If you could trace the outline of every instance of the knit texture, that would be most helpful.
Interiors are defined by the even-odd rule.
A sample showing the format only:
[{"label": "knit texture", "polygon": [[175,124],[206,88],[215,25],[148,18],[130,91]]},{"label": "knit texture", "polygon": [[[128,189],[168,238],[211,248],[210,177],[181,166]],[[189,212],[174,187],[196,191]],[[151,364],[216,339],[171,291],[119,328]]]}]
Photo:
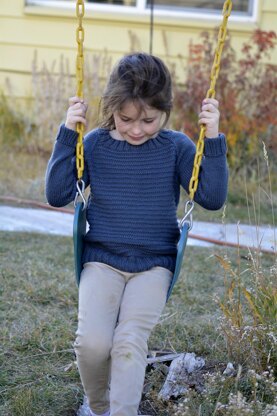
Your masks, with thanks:
[{"label": "knit texture", "polygon": [[[83,255],[83,263],[91,261],[103,262],[126,272],[139,272],[158,266],[174,271],[179,233],[176,212],[180,194],[180,184],[187,192],[192,171],[195,152],[195,146],[191,140],[182,133],[163,129],[158,136],[141,145],[132,145],[127,142],[113,139],[107,129],[97,129],[90,132],[84,139],[85,167],[84,178],[86,186],[90,185],[91,193],[87,210],[87,220],[89,224],[89,230],[85,238],[85,247]],[[46,196],[49,203],[54,206],[65,206],[75,198],[76,189],[75,147],[78,133],[61,126],[48,167],[46,177]],[[228,173],[226,161],[226,143],[224,135],[220,135],[217,139],[205,139],[204,157],[202,161],[199,184],[194,200],[205,208],[212,210],[219,209],[226,200]]]}]

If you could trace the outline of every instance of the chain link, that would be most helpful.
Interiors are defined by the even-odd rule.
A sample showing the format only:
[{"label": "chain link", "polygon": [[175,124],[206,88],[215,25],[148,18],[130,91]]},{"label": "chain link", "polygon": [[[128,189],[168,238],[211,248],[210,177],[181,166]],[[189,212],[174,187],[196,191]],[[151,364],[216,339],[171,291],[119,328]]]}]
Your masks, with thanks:
[{"label": "chain link", "polygon": [[[84,4],[84,0],[76,0],[76,13],[78,21],[78,25],[76,29],[76,39],[78,47],[77,53],[76,64],[76,72],[77,90],[76,95],[81,98],[83,98],[84,69],[84,54],[83,50],[84,36],[84,29],[82,25],[85,9]],[[84,169],[84,152],[83,143],[84,127],[82,123],[77,123],[77,128],[78,136],[76,148],[76,163],[78,181],[82,178]]]},{"label": "chain link", "polygon": [[[219,74],[221,57],[225,41],[227,31],[227,27],[228,17],[230,16],[232,8],[232,0],[225,0],[223,7],[223,19],[219,29],[218,35],[217,46],[215,52],[214,60],[211,71],[210,78],[210,86],[206,94],[206,98],[215,98],[215,88],[217,79]],[[202,159],[203,155],[204,146],[204,142],[206,127],[202,125],[200,131],[198,141],[196,147],[196,154],[195,154],[193,170],[189,185],[189,197],[192,202],[193,200],[198,186],[199,178],[199,172]]]}]

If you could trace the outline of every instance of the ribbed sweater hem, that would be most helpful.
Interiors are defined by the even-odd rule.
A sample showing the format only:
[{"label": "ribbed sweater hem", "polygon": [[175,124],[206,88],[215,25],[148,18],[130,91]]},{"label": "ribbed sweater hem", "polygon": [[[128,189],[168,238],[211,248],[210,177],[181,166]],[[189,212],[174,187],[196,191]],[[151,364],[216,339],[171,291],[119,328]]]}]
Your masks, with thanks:
[{"label": "ribbed sweater hem", "polygon": [[154,267],[160,266],[169,270],[174,273],[176,260],[176,256],[127,256],[117,255],[101,248],[94,247],[90,244],[86,244],[83,255],[83,264],[90,262],[99,262],[104,263],[115,268],[125,272],[133,273],[137,273],[149,270]]}]

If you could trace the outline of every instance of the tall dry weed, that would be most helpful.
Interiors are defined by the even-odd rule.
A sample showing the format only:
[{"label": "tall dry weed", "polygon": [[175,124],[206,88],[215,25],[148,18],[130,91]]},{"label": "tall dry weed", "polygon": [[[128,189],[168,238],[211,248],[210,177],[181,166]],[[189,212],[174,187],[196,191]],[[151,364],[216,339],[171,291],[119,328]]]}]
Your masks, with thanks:
[{"label": "tall dry weed", "polygon": [[35,126],[35,131],[32,137],[32,147],[49,152],[53,145],[53,139],[60,123],[64,120],[67,102],[69,97],[73,95],[74,87],[74,79],[71,74],[68,61],[61,55],[59,62],[54,61],[49,69],[45,61],[40,68],[38,63],[37,52],[35,52],[32,64],[32,83],[33,105],[33,118]]},{"label": "tall dry weed", "polygon": [[20,109],[14,101],[7,98],[1,90],[0,93],[0,144],[6,146],[13,146],[16,144],[20,144],[25,143],[26,136],[31,129],[31,122],[29,118]]},{"label": "tall dry weed", "polygon": [[[230,360],[259,372],[265,371],[269,365],[273,367],[277,375],[277,260],[276,253],[264,255],[259,248],[256,250],[249,250],[245,256],[238,248],[236,264],[232,263],[227,256],[215,255],[224,271],[225,289],[225,296],[217,302],[223,314],[219,328],[225,339],[229,357]],[[242,264],[242,258],[248,262]],[[266,260],[264,265],[263,263],[264,258]]]},{"label": "tall dry weed", "polygon": [[[220,330],[224,335],[230,360],[246,368],[251,369],[259,373],[266,371],[269,367],[274,369],[274,375],[277,376],[277,246],[275,222],[276,203],[272,189],[272,181],[270,161],[265,144],[263,142],[263,172],[267,172],[267,175],[257,181],[258,199],[255,199],[253,193],[249,192],[248,185],[245,181],[245,200],[248,210],[249,223],[256,228],[256,249],[248,248],[248,253],[242,252],[239,246],[239,224],[237,229],[238,243],[236,261],[231,261],[226,250],[225,255],[214,255],[224,271],[224,278],[225,294],[218,303],[223,315],[220,324]],[[259,213],[260,205],[265,198],[267,200],[268,208],[272,215],[271,222],[268,226],[272,229],[272,254],[265,254],[261,247],[263,237],[260,231],[261,222]],[[252,205],[249,204],[249,199],[252,199]]]},{"label": "tall dry weed", "polygon": [[[35,52],[32,67],[32,75],[33,97],[34,102],[33,109],[33,118],[35,125],[35,134],[32,135],[33,141],[32,145],[36,148],[48,152],[52,149],[53,143],[58,127],[65,119],[68,102],[69,97],[74,96],[76,89],[76,80],[68,61],[61,55],[59,61],[54,61],[49,69],[44,61],[40,68],[38,63],[37,54]],[[87,54],[85,62],[84,73],[84,96],[89,105],[89,111],[87,116],[89,129],[97,127],[99,103],[107,76],[111,68],[111,58],[105,50],[103,53],[97,55],[91,54]]]}]

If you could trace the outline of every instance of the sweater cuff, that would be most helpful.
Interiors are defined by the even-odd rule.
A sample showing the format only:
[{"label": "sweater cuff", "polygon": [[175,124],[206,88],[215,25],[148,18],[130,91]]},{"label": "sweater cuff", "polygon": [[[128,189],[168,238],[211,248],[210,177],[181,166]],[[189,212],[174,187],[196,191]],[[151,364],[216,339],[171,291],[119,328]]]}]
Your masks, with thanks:
[{"label": "sweater cuff", "polygon": [[57,137],[57,140],[58,142],[70,147],[76,147],[76,142],[78,137],[78,133],[76,131],[66,128],[64,124],[63,123],[60,127]]},{"label": "sweater cuff", "polygon": [[220,133],[217,138],[205,138],[204,143],[204,152],[205,156],[211,157],[215,157],[219,156],[226,155],[227,151],[227,147],[225,135],[221,133]]}]

